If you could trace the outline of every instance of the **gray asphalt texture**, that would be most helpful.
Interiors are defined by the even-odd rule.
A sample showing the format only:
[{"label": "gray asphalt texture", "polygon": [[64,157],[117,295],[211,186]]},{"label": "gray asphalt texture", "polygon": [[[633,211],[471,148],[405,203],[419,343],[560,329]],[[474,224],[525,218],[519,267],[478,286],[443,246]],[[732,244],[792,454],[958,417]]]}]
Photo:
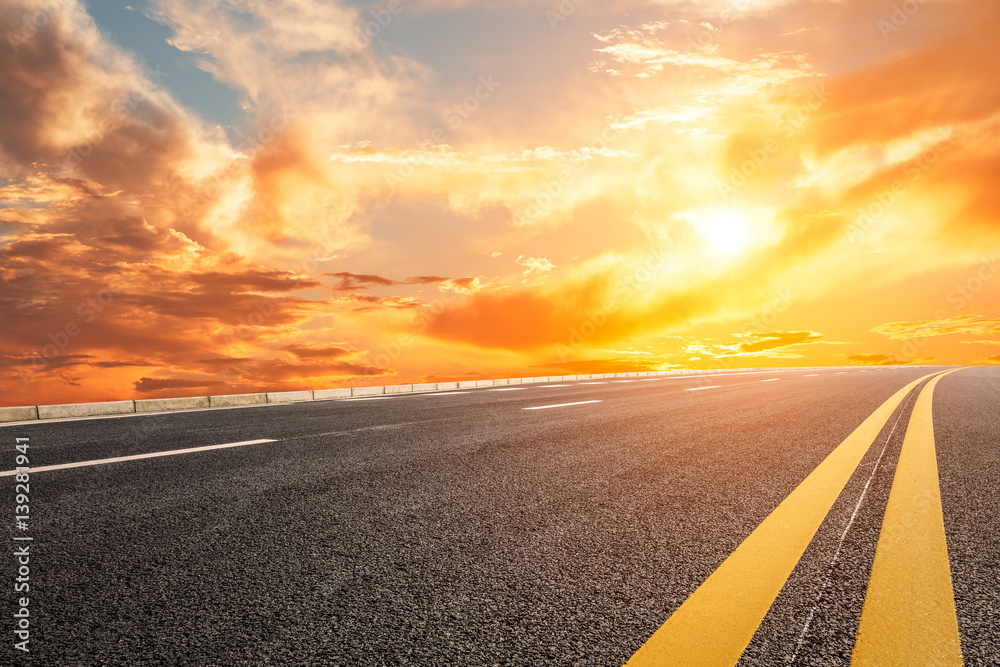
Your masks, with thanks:
[{"label": "gray asphalt texture", "polygon": [[[861,422],[896,391],[934,368],[798,371],[548,387],[326,402],[0,427],[11,469],[14,437],[31,437],[32,467],[265,438],[276,443],[32,474],[32,651],[26,661],[8,646],[0,648],[0,663],[52,665],[539,665],[621,665],[782,500]],[[934,407],[941,489],[966,664],[1000,665],[998,472],[1000,367],[961,370],[938,383]],[[847,665],[911,401],[888,444],[889,424],[858,469],[742,658],[740,665],[788,665],[825,577],[831,578],[794,664]],[[886,452],[834,568],[830,562],[883,444]],[[602,402],[530,412],[525,407],[587,400]],[[6,558],[1,572],[8,583],[14,578],[14,559]],[[12,525],[13,502],[7,501],[2,518]]]}]

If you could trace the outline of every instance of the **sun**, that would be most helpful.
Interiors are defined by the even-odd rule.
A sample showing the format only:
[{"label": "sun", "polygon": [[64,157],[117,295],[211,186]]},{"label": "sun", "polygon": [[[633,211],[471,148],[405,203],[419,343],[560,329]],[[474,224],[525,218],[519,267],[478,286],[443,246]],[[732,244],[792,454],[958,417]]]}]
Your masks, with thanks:
[{"label": "sun", "polygon": [[717,249],[728,252],[737,250],[743,246],[747,237],[746,225],[741,218],[733,214],[722,214],[709,221],[702,231],[707,240]]}]

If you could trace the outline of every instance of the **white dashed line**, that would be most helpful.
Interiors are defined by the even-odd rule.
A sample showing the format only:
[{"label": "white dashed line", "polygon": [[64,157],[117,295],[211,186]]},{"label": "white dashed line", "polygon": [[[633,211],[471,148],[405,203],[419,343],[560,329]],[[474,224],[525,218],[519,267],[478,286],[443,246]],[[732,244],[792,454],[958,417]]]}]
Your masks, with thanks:
[{"label": "white dashed line", "polygon": [[522,408],[524,410],[535,410],[544,409],[555,408],[579,405],[603,402],[602,400],[592,400],[588,401],[585,401],[561,404],[541,406]]},{"label": "white dashed line", "polygon": [[349,398],[341,399],[346,402],[351,401],[379,400],[399,398],[395,395],[389,396],[383,395],[381,396],[377,396],[354,398]]},{"label": "white dashed line", "polygon": [[803,377],[814,377],[820,375],[818,374],[808,374]]},{"label": "white dashed line", "polygon": [[[96,460],[46,466],[31,467],[30,471],[32,474],[44,471],[84,467],[112,463],[186,454],[221,449],[276,442],[278,440],[268,439],[256,440],[206,446],[177,450],[173,450]],[[17,475],[16,470],[0,472],[0,477]]]},{"label": "white dashed line", "polygon": [[598,385],[605,384],[608,382],[604,381],[598,381],[594,382],[581,382],[578,384],[585,385]]},{"label": "white dashed line", "polygon": [[695,391],[708,389],[717,388],[721,387],[721,385],[715,385],[711,386],[700,387],[690,388],[686,388],[685,391]]},{"label": "white dashed line", "polygon": [[514,391],[523,390],[526,388],[520,387],[514,387],[510,388],[501,388],[487,389],[487,391]]},{"label": "white dashed line", "polygon": [[423,394],[415,394],[421,396],[447,396],[461,394],[465,394],[470,393],[465,391],[451,391],[447,392],[439,392]]},{"label": "white dashed line", "polygon": [[637,382],[637,380],[615,380],[612,382],[621,383],[628,383]]},{"label": "white dashed line", "polygon": [[777,381],[781,379],[779,378],[769,378],[771,379],[767,379],[759,380],[759,382],[766,382]]},{"label": "white dashed line", "polygon": [[544,385],[539,388],[548,388],[563,387],[567,387],[572,385],[564,384],[553,384],[549,385]]}]

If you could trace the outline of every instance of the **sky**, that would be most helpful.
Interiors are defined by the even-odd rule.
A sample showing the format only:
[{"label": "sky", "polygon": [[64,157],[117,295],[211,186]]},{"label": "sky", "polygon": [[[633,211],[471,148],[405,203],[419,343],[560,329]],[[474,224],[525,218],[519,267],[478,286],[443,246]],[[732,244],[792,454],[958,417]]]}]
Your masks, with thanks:
[{"label": "sky", "polygon": [[605,0],[379,0],[132,0],[6,0],[0,14],[0,406],[620,371],[838,365],[1000,364],[1000,46],[1000,8],[994,0]]}]

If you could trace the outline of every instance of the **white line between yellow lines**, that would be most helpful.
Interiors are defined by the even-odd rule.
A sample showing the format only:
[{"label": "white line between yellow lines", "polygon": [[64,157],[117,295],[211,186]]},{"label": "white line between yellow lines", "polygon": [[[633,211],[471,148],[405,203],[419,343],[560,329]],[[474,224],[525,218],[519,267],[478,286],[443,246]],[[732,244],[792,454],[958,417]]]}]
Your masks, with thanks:
[{"label": "white line between yellow lines", "polygon": [[785,583],[850,478],[892,414],[907,395],[930,374],[914,381],[898,391],[874,411],[803,480],[686,600],[628,661],[628,667],[734,667]]},{"label": "white line between yellow lines", "polygon": [[[153,458],[171,456],[199,452],[267,443],[278,442],[273,439],[262,439],[249,441],[197,447],[177,450],[172,450],[104,459],[46,466],[34,467],[24,471],[32,474],[45,471],[85,467],[104,464]],[[17,470],[0,472],[0,477],[17,475]]]},{"label": "white line between yellow lines", "polygon": [[721,385],[715,385],[711,386],[700,387],[690,388],[686,388],[685,391],[695,391],[708,389],[717,388],[721,387]]},{"label": "white line between yellow lines", "polygon": [[531,407],[523,408],[521,409],[528,410],[535,410],[564,407],[594,403],[604,402],[601,400],[588,400],[590,401],[585,401],[561,404]]},{"label": "white line between yellow lines", "polygon": [[933,396],[937,382],[956,370],[932,378],[918,396],[909,421],[889,496],[878,541],[852,659],[852,666],[910,665],[961,666],[963,661],[941,500],[932,412]]}]

